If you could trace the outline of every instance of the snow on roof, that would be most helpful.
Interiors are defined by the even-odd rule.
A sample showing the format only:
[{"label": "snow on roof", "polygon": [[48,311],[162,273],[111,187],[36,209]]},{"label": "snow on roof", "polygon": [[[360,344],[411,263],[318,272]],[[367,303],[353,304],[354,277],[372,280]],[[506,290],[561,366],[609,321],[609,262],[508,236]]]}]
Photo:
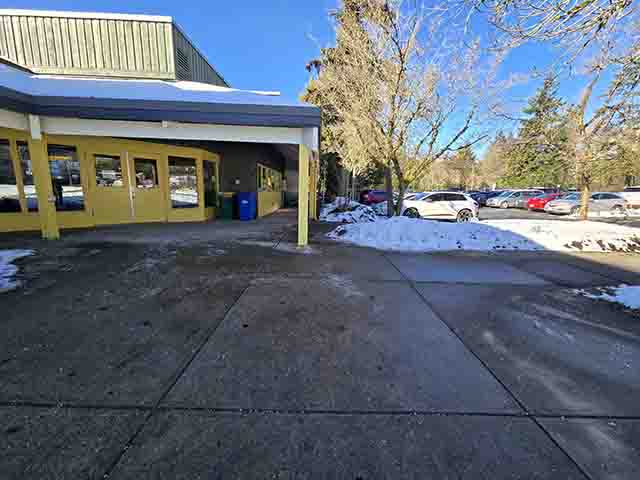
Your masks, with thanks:
[{"label": "snow on roof", "polygon": [[282,106],[305,106],[306,104],[296,101],[285,100],[278,92],[268,92],[253,90],[242,90],[189,81],[179,81],[175,82],[149,79],[124,79],[58,76],[54,75],[39,75],[17,69],[5,64],[0,64],[0,87],[4,87],[24,94],[43,97],[63,97],[126,100],[133,100],[235,104]]},{"label": "snow on roof", "polygon": [[102,19],[107,20],[111,19],[116,20],[143,21],[161,22],[172,23],[172,17],[166,16],[139,14],[106,13],[96,12],[59,11],[49,10],[13,9],[0,9],[0,15],[13,16],[47,17],[68,18],[77,18]]}]

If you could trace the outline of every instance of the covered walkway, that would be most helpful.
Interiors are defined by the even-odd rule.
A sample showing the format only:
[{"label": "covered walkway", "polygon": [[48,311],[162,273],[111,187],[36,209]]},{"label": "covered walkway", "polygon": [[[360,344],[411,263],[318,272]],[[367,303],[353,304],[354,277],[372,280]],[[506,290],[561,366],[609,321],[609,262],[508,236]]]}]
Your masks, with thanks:
[{"label": "covered walkway", "polygon": [[[111,80],[37,75],[14,66],[0,63],[0,198],[0,232],[40,229],[44,238],[58,239],[63,228],[82,228],[125,223],[207,221],[219,215],[218,194],[230,191],[256,192],[259,217],[281,208],[287,192],[294,192],[298,200],[298,245],[305,246],[308,241],[308,219],[316,217],[315,186],[318,174],[318,134],[321,113],[317,107],[284,100],[270,92],[246,91],[193,82],[172,82],[156,80]],[[273,161],[274,156],[283,157],[283,161]],[[235,143],[239,148],[226,148]]]}]

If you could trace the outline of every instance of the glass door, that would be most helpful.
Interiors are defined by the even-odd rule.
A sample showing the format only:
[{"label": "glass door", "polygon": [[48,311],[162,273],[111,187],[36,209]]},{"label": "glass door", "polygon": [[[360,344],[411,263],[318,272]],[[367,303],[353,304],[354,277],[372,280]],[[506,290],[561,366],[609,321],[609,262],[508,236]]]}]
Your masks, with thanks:
[{"label": "glass door", "polygon": [[95,175],[92,187],[93,198],[92,205],[93,214],[96,224],[103,225],[131,222],[133,217],[129,187],[129,177],[126,165],[126,157],[121,153],[100,151],[88,153],[95,169]]},{"label": "glass door", "polygon": [[159,178],[166,178],[162,174],[162,166],[157,155],[146,153],[141,154],[130,152],[128,155],[130,161],[132,176],[131,193],[133,209],[133,214],[136,222],[163,222],[167,220],[167,213],[166,204],[160,182]]}]

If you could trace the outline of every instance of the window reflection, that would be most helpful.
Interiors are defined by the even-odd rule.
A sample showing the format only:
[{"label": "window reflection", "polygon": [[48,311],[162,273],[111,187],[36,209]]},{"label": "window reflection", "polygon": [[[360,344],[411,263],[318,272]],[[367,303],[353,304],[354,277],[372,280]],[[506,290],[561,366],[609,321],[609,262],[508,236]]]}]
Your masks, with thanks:
[{"label": "window reflection", "polygon": [[116,156],[102,155],[94,155],[96,174],[96,185],[100,187],[123,187],[123,182],[120,157]]},{"label": "window reflection", "polygon": [[203,163],[204,196],[205,206],[212,207],[217,206],[217,198],[218,194],[217,181],[217,164],[214,162],[205,160]]},{"label": "window reflection", "polygon": [[10,150],[10,142],[7,140],[0,139],[0,212],[20,212],[21,210],[15,173]]},{"label": "window reflection", "polygon": [[195,159],[169,156],[168,160],[169,168],[169,179],[171,203],[173,208],[194,208],[198,206],[197,177],[196,163]]},{"label": "window reflection", "polygon": [[24,190],[28,211],[33,212],[38,212],[38,203],[36,191],[35,182],[33,171],[33,166],[30,158],[30,154],[27,142],[17,141],[17,150],[22,172],[22,178]]},{"label": "window reflection", "polygon": [[157,165],[156,160],[150,159],[136,158],[134,164],[135,167],[136,183],[137,188],[147,189],[156,187],[158,186],[157,171]]},{"label": "window reflection", "polygon": [[56,207],[57,211],[75,211],[84,209],[84,194],[81,181],[81,175],[79,158],[75,147],[59,145],[49,145],[48,150],[49,164]]}]

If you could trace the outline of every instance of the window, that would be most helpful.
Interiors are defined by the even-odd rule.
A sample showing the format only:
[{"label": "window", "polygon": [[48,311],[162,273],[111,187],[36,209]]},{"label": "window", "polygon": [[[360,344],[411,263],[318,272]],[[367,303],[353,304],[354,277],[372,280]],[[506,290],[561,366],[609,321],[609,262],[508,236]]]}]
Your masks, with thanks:
[{"label": "window", "polygon": [[48,152],[49,164],[56,209],[59,211],[73,211],[84,210],[84,194],[81,179],[81,175],[80,164],[76,149],[74,146],[54,145],[48,145]]},{"label": "window", "polygon": [[196,208],[198,204],[197,174],[196,163],[195,159],[170,156],[168,160],[169,166],[169,178],[171,203],[173,208]]},{"label": "window", "polygon": [[155,159],[150,159],[136,158],[134,162],[136,181],[136,188],[147,189],[158,187],[157,163]]},{"label": "window", "polygon": [[33,212],[38,212],[38,203],[34,178],[33,173],[33,166],[30,157],[28,145],[26,142],[17,141],[17,151],[21,167],[23,186],[28,211]]},{"label": "window", "polygon": [[96,185],[99,187],[124,187],[123,181],[120,157],[116,156],[102,155],[94,155],[96,175]]},{"label": "window", "polygon": [[12,157],[10,149],[10,142],[7,140],[0,139],[0,212],[20,212],[21,210],[19,199],[19,195]]},{"label": "window", "polygon": [[205,207],[213,207],[217,206],[218,188],[217,184],[218,180],[217,167],[217,162],[205,160],[203,163],[204,195]]},{"label": "window", "polygon": [[618,199],[619,197],[613,194],[607,193],[599,193],[601,194],[597,194],[597,199],[602,200],[607,200]]},{"label": "window", "polygon": [[427,200],[433,202],[437,202],[442,201],[445,199],[444,194],[432,194],[434,195],[427,196],[423,198],[423,200]]},{"label": "window", "polygon": [[282,173],[277,170],[258,164],[257,169],[258,191],[273,192],[280,192],[283,188],[283,178]]},{"label": "window", "polygon": [[458,194],[444,194],[445,200],[450,201],[465,201],[467,200],[465,196],[464,198],[464,195]]}]

